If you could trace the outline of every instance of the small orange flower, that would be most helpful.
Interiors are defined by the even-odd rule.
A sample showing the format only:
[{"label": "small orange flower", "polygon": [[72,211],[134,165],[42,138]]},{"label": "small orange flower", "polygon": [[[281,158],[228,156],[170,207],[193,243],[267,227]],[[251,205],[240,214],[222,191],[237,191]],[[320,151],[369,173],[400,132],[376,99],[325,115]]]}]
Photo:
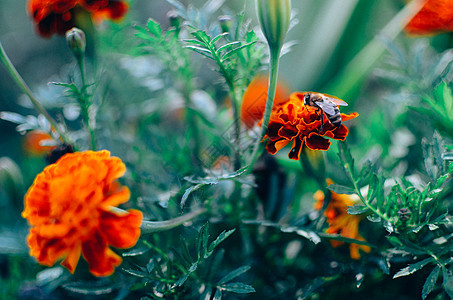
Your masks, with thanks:
[{"label": "small orange flower", "polygon": [[[330,141],[324,137],[332,138],[338,140],[344,140],[348,134],[348,128],[342,124],[337,128],[332,124],[324,113],[321,114],[324,119],[322,129],[320,132],[322,123],[321,118],[317,111],[318,109],[314,107],[304,105],[305,92],[296,92],[291,94],[288,101],[280,105],[274,106],[265,138],[267,141],[266,149],[270,154],[274,154],[291,142],[294,142],[288,156],[292,159],[298,160],[304,143],[310,150],[327,150],[330,146]],[[348,115],[341,113],[341,120],[346,121],[357,117],[359,113],[352,113]]]},{"label": "small orange flower", "polygon": [[124,1],[118,0],[29,0],[27,10],[37,25],[37,28],[40,35],[44,37],[49,37],[56,33],[60,35],[64,35],[66,31],[77,25],[75,24],[76,14],[86,11],[90,13],[95,21],[101,21],[105,19],[119,20],[127,12],[128,6]]},{"label": "small orange flower", "polygon": [[45,146],[40,143],[47,140],[53,140],[53,139],[50,134],[40,130],[34,130],[29,132],[25,135],[25,137],[23,147],[26,152],[32,155],[42,155],[50,153],[51,150],[55,148],[55,146]]},{"label": "small orange flower", "polygon": [[422,8],[410,21],[407,25],[405,29],[408,33],[419,35],[432,34],[447,31],[453,31],[453,1],[449,0],[427,0]]},{"label": "small orange flower", "polygon": [[76,267],[81,253],[88,263],[90,272],[96,276],[108,276],[114,272],[114,268],[120,264],[122,259],[109,248],[110,245],[117,248],[129,248],[135,245],[139,237],[142,218],[142,212],[133,209],[122,212],[115,211],[114,207],[129,200],[130,190],[115,181],[125,173],[126,168],[119,158],[110,157],[110,152],[104,150],[96,152],[91,151],[71,153],[64,156],[54,164],[48,166],[37,177],[25,196],[25,208],[21,216],[27,219],[32,228],[28,237],[28,244],[30,248],[30,255],[36,257],[39,263],[49,266],[54,265],[59,259],[65,259],[60,263],[72,273]]},{"label": "small orange flower", "polygon": [[[362,216],[358,215],[351,215],[347,213],[348,207],[353,206],[358,201],[352,197],[354,196],[331,192],[331,199],[324,212],[325,217],[326,216],[329,227],[325,232],[332,234],[338,234],[344,237],[364,241],[366,240],[359,234],[358,229]],[[360,257],[359,248],[367,253],[371,251],[370,247],[364,245],[350,244],[350,256],[354,259],[359,259]],[[317,191],[314,196],[314,198],[317,202],[315,204],[315,209],[320,210],[322,209],[325,197],[322,191]],[[344,242],[331,240],[332,247],[337,247],[344,244]]]},{"label": "small orange flower", "polygon": [[[242,103],[241,108],[241,118],[243,122],[247,128],[251,128],[263,118],[267,98],[268,84],[268,76],[256,76],[252,81],[244,94]],[[274,101],[274,106],[286,102],[290,93],[289,90],[283,82],[278,81]]]}]

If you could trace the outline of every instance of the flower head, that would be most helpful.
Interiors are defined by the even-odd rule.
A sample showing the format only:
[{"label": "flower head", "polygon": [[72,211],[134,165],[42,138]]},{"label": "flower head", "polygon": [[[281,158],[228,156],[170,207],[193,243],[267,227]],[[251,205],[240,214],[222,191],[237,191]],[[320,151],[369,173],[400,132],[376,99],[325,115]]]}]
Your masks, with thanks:
[{"label": "flower head", "polygon": [[77,25],[75,20],[77,15],[84,12],[88,12],[96,22],[106,19],[118,20],[127,12],[128,6],[124,1],[118,0],[29,0],[27,8],[29,13],[32,17],[37,26],[39,34],[44,37],[49,37],[56,33],[60,35],[64,35],[66,31]]},{"label": "flower head", "polygon": [[30,255],[36,257],[39,263],[49,266],[54,265],[58,260],[63,259],[62,263],[72,274],[76,267],[81,253],[88,263],[91,274],[98,276],[108,276],[114,272],[114,268],[120,264],[122,259],[109,248],[110,245],[119,248],[129,248],[135,245],[139,237],[142,214],[139,210],[120,211],[115,210],[115,206],[128,201],[130,194],[129,189],[119,184],[116,180],[125,173],[125,166],[119,158],[111,157],[109,152],[104,150],[96,152],[91,151],[71,153],[64,156],[54,164],[47,167],[37,177],[25,196],[25,208],[21,216],[27,219],[32,228],[28,237],[28,244],[30,248]]},{"label": "flower head", "polygon": [[[269,80],[267,76],[257,76],[252,80],[244,94],[242,103],[241,108],[241,118],[243,122],[247,128],[251,128],[263,118],[267,98],[268,84]],[[277,105],[286,102],[290,93],[289,90],[283,82],[278,81],[274,101],[274,105]]]},{"label": "flower head", "polygon": [[[338,194],[334,192],[331,192],[331,198],[329,203],[324,211],[324,215],[326,216],[329,226],[326,232],[332,234],[338,234],[344,237],[364,241],[366,240],[359,234],[358,229],[362,216],[358,215],[351,215],[347,213],[348,207],[353,206],[358,201],[352,195]],[[350,244],[350,256],[354,259],[359,259],[360,257],[359,249],[360,249],[366,252],[371,252],[371,248],[365,245]],[[322,191],[317,191],[314,196],[315,202],[315,209],[320,210],[322,209],[324,202],[325,196]],[[344,244],[344,242],[332,240],[331,243],[334,248]]]},{"label": "flower head", "polygon": [[42,155],[47,154],[51,152],[51,150],[55,148],[55,146],[47,146],[42,144],[46,141],[52,141],[53,139],[51,135],[46,132],[39,130],[35,130],[28,132],[25,136],[23,147],[26,152],[32,155]]},{"label": "flower head", "polygon": [[[267,141],[266,150],[273,155],[292,141],[292,147],[288,157],[292,159],[298,160],[300,156],[301,150],[304,144],[311,150],[327,150],[330,146],[330,142],[326,137],[338,140],[344,140],[348,134],[348,128],[342,124],[338,127],[334,126],[329,120],[325,113],[320,114],[319,109],[308,105],[304,105],[305,92],[294,92],[290,97],[288,101],[280,105],[274,106],[265,138]],[[346,121],[357,117],[359,113],[352,113],[348,115],[341,113],[341,120]],[[325,119],[322,122],[321,117]]]},{"label": "flower head", "polygon": [[410,20],[405,29],[409,33],[419,35],[429,34],[433,34],[445,31],[453,31],[453,1],[449,0],[427,0],[426,2],[419,12]]}]

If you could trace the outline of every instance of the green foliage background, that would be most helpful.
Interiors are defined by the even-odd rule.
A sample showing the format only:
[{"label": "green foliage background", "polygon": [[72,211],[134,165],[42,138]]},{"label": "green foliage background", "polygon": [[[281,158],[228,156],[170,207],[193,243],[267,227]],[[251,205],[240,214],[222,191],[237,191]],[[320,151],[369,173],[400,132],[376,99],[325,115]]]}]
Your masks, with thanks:
[{"label": "green foliage background", "polygon": [[[38,265],[28,256],[25,242],[28,226],[20,217],[24,192],[46,164],[42,157],[31,157],[22,152],[23,139],[12,122],[0,120],[0,265],[0,298],[40,299],[41,294],[50,299],[86,297],[95,299],[184,298],[236,299],[241,297],[287,299],[382,299],[447,298],[453,295],[451,247],[451,143],[453,114],[451,33],[425,38],[412,38],[402,34],[393,39],[383,29],[404,6],[403,1],[385,0],[292,1],[297,14],[287,40],[291,50],[282,57],[280,77],[294,91],[312,90],[336,95],[350,104],[342,112],[360,112],[360,117],[346,124],[351,130],[346,143],[334,143],[324,157],[328,176],[336,183],[330,189],[339,193],[358,195],[362,202],[347,212],[367,216],[360,224],[360,231],[373,250],[358,260],[350,259],[348,246],[330,248],[329,239],[351,241],[341,237],[325,234],[326,223],[322,214],[313,210],[313,193],[321,188],[317,171],[287,159],[286,148],[274,157],[264,155],[252,177],[243,175],[245,170],[234,167],[219,173],[205,171],[217,154],[225,154],[238,161],[247,159],[247,147],[238,148],[228,143],[233,119],[225,102],[228,97],[238,104],[245,88],[256,73],[266,71],[264,43],[251,32],[257,25],[253,1],[190,1],[182,8],[191,24],[183,29],[183,42],[169,25],[166,14],[178,2],[161,0],[141,1],[131,2],[131,11],[123,23],[102,23],[97,36],[98,63],[88,62],[93,102],[99,111],[96,120],[97,144],[123,159],[129,169],[122,182],[132,190],[131,205],[142,210],[147,219],[155,221],[171,220],[183,213],[205,207],[209,211],[186,226],[144,236],[134,249],[123,251],[124,262],[110,278],[97,279],[88,274],[83,261],[73,277],[60,267],[45,268]],[[80,120],[67,118],[77,107],[77,97],[65,95],[65,88],[47,82],[80,83],[75,62],[63,38],[42,39],[35,34],[22,1],[7,0],[0,3],[0,40],[20,73],[49,110],[61,118],[61,111],[66,110],[66,123],[72,130],[78,147],[87,150],[89,143]],[[0,68],[0,110],[37,116],[4,68]],[[248,29],[212,41],[220,32],[217,21],[218,15],[231,15],[234,23]],[[403,216],[402,209],[408,209],[411,215]],[[371,42],[371,51],[362,51]],[[359,55],[361,63],[351,63]],[[190,106],[185,115],[180,109]]]}]

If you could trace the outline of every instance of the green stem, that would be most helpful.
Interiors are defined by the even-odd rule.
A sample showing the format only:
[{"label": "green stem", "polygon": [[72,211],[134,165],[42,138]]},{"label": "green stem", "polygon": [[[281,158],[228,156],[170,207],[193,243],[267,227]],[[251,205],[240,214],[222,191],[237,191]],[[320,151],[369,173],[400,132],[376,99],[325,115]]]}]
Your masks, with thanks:
[{"label": "green stem", "polygon": [[32,92],[10,60],[5,51],[0,40],[0,60],[6,68],[9,73],[13,79],[19,87],[29,98],[31,102],[37,111],[44,116],[53,128],[59,135],[64,142],[73,145],[73,143],[63,130],[61,130],[57,123],[50,115],[42,105],[37,99]]},{"label": "green stem", "polygon": [[173,219],[165,221],[142,221],[141,228],[141,233],[142,235],[169,230],[179,226],[186,222],[191,220],[207,212],[207,208],[202,208]]},{"label": "green stem", "polygon": [[82,115],[90,137],[90,146],[91,150],[96,150],[96,139],[94,131],[90,123],[89,109],[91,105],[90,97],[87,95],[86,90],[87,86],[86,83],[86,79],[84,63],[84,55],[83,54],[79,55],[76,55],[77,64],[78,64],[81,76],[82,86],[81,94],[81,98],[79,99],[81,107]]},{"label": "green stem", "polygon": [[253,167],[257,160],[261,152],[259,149],[261,149],[261,142],[265,135],[266,134],[273,106],[275,95],[277,83],[279,62],[280,56],[280,48],[276,48],[278,49],[271,50],[270,56],[269,85],[266,103],[263,119],[261,127],[260,133],[254,145],[250,163],[248,167],[247,174],[248,174],[252,171]]}]

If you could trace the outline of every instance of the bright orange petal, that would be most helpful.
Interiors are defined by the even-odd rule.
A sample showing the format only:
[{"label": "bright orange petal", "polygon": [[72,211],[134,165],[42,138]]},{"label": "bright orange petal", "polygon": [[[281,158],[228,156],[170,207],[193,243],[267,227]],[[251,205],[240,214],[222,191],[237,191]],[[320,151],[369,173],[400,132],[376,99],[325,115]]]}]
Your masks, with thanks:
[{"label": "bright orange petal", "polygon": [[101,212],[101,218],[100,229],[106,237],[108,244],[109,244],[117,248],[128,248],[133,247],[136,243],[140,235],[140,227],[142,220],[143,216],[141,212],[137,210],[132,209],[127,211],[127,213],[120,215],[116,213],[110,212]]}]

